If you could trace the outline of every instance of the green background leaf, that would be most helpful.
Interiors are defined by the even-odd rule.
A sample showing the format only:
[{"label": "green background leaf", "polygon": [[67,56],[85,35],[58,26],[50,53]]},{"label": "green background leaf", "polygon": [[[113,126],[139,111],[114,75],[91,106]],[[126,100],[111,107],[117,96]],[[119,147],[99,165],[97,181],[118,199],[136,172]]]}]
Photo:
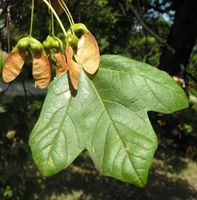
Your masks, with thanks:
[{"label": "green background leaf", "polygon": [[1,75],[2,68],[4,63],[8,56],[7,52],[3,51],[0,49],[0,73]]},{"label": "green background leaf", "polygon": [[83,71],[81,74],[80,82],[78,91],[76,95],[71,95],[69,87],[69,82],[66,74],[55,80],[50,84],[48,91],[39,119],[30,136],[30,144],[34,160],[42,174],[45,176],[50,176],[64,169],[71,164],[76,157],[84,150],[88,150],[96,168],[104,175],[113,177],[123,181],[128,182],[140,187],[144,186],[147,180],[148,173],[157,145],[157,139],[149,120],[147,113],[149,111],[153,111],[165,113],[170,113],[187,107],[188,103],[183,91],[170,76],[166,73],[143,63],[119,56],[109,55],[102,56],[100,68],[97,74],[91,81]]}]

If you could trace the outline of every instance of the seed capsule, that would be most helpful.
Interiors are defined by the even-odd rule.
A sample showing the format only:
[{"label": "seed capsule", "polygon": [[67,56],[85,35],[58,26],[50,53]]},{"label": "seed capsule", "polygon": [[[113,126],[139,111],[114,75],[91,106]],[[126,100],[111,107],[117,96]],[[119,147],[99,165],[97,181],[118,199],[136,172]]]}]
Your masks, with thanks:
[{"label": "seed capsule", "polygon": [[43,41],[43,45],[45,49],[49,49],[53,47],[52,46],[51,36],[48,36],[44,42]]},{"label": "seed capsule", "polygon": [[56,36],[53,36],[53,39],[57,41],[59,44],[57,48],[58,49],[63,50],[63,44],[61,40]]},{"label": "seed capsule", "polygon": [[70,34],[66,37],[65,42],[67,45],[68,48],[69,46],[73,48],[77,47],[78,41],[78,37],[77,36],[73,34]]},{"label": "seed capsule", "polygon": [[77,23],[73,24],[70,28],[69,27],[68,34],[72,33],[72,29],[77,36],[78,37],[80,37],[84,34],[88,33],[89,31],[86,26],[82,23]]},{"label": "seed capsule", "polygon": [[35,52],[39,52],[43,51],[43,46],[39,41],[34,38],[30,38],[29,41],[31,49]]},{"label": "seed capsule", "polygon": [[27,37],[20,39],[17,43],[17,48],[20,49],[27,49],[29,45],[29,37]]},{"label": "seed capsule", "polygon": [[4,63],[2,75],[3,80],[7,83],[8,83],[14,80],[20,73],[24,64],[25,60],[25,51],[21,50],[19,50],[19,51],[15,49],[9,55],[5,63]]}]

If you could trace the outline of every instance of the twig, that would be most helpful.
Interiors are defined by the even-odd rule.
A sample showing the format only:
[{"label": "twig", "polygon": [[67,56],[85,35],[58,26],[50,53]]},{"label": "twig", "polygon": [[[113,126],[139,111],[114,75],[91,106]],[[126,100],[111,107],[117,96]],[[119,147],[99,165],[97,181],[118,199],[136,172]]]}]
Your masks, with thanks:
[{"label": "twig", "polygon": [[10,38],[11,24],[11,12],[10,14],[11,8],[13,6],[9,5],[8,4],[7,11],[7,26],[6,24],[7,32],[7,38],[8,52],[10,52]]},{"label": "twig", "polygon": [[147,32],[153,36],[156,40],[164,46],[170,51],[174,54],[175,52],[175,50],[165,42],[167,41],[165,40],[158,35],[151,29],[147,26],[138,12],[131,4],[130,7],[130,8],[133,13],[138,21],[142,26],[143,28],[147,30]]},{"label": "twig", "polygon": [[10,87],[10,83],[5,89],[0,92],[1,95],[5,94],[9,88]]},{"label": "twig", "polygon": [[27,98],[28,94],[28,89],[27,91],[26,86],[24,80],[22,80],[21,84],[22,82],[22,86],[24,91],[25,98]]},{"label": "twig", "polygon": [[145,55],[143,59],[143,62],[147,62],[147,60],[153,53],[158,46],[161,46],[157,44],[155,45],[151,48],[150,52]]},{"label": "twig", "polygon": [[197,79],[191,74],[187,72],[184,72],[187,74],[185,75],[189,77],[196,83],[197,83]]}]

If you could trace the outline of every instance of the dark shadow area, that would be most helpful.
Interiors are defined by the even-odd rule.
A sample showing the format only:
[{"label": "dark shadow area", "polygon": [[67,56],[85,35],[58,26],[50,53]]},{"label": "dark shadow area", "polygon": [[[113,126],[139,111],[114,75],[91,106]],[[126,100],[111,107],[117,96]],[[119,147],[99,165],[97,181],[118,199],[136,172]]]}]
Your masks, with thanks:
[{"label": "dark shadow area", "polygon": [[[45,183],[46,191],[53,191],[57,195],[63,193],[72,193],[72,191],[83,191],[83,192],[79,199],[87,199],[96,200],[94,199],[103,200],[112,200],[140,199],[138,200],[147,199],[173,199],[171,200],[178,199],[182,200],[191,199],[195,199],[197,195],[197,190],[195,190],[185,181],[181,179],[177,178],[170,179],[165,175],[160,175],[154,167],[151,170],[149,180],[145,188],[143,189],[139,189],[135,187],[125,183],[120,182],[111,178],[105,177],[100,176],[95,170],[96,169],[91,169],[92,164],[88,158],[84,158],[83,155],[74,162],[78,165],[73,165],[67,170],[63,172],[56,176],[46,179]],[[56,185],[56,191],[53,190]],[[85,162],[87,166],[83,166]]]},{"label": "dark shadow area", "polygon": [[[86,152],[82,153],[69,168],[52,177],[44,178],[41,176],[33,162],[30,150],[28,144],[28,140],[29,134],[38,117],[42,103],[42,97],[15,97],[11,99],[4,97],[0,97],[1,102],[0,123],[0,200],[34,200],[38,199],[49,200],[57,199],[68,200],[115,200],[146,199],[157,200],[167,199],[172,200],[176,199],[185,200],[196,199],[197,195],[197,186],[192,181],[197,179],[197,173],[193,170],[197,170],[197,168],[191,168],[189,164],[194,163],[196,166],[195,160],[186,159],[186,146],[189,145],[189,140],[184,143],[183,138],[179,138],[171,133],[175,125],[170,125],[166,127],[161,126],[161,120],[163,120],[163,116],[151,116],[151,120],[159,139],[159,145],[149,176],[147,185],[142,189],[137,188],[129,184],[121,182],[109,177],[103,177],[96,171],[91,160]],[[183,170],[188,170],[191,175],[186,179],[182,174]],[[165,122],[168,123],[168,121],[165,117]],[[166,128],[171,132],[167,133]]]}]

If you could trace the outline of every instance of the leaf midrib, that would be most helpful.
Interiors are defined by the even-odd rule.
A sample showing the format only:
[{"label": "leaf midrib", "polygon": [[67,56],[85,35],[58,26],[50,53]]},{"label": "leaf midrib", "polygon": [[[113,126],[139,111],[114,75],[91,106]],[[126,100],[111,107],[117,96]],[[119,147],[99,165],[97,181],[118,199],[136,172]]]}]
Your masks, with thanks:
[{"label": "leaf midrib", "polygon": [[[106,112],[108,116],[109,120],[110,118],[111,123],[116,131],[116,134],[117,132],[119,139],[120,137],[121,142],[124,147],[124,149],[125,149],[127,148],[126,147],[121,137],[120,136],[119,132],[112,119],[109,112],[106,107],[104,103],[103,104],[103,100],[102,98],[98,92],[98,91],[94,85],[92,81],[90,81],[88,77],[87,77],[85,73],[84,72],[84,76],[86,76],[86,80],[87,79],[89,83],[92,87],[98,98],[99,99],[104,110],[106,110]],[[133,168],[137,178],[139,184],[142,185],[142,183],[140,179],[139,180],[139,175],[129,156],[128,152],[126,150],[125,151],[127,156]],[[103,160],[102,162],[102,168],[103,166]],[[103,156],[104,158],[104,153]]]}]

